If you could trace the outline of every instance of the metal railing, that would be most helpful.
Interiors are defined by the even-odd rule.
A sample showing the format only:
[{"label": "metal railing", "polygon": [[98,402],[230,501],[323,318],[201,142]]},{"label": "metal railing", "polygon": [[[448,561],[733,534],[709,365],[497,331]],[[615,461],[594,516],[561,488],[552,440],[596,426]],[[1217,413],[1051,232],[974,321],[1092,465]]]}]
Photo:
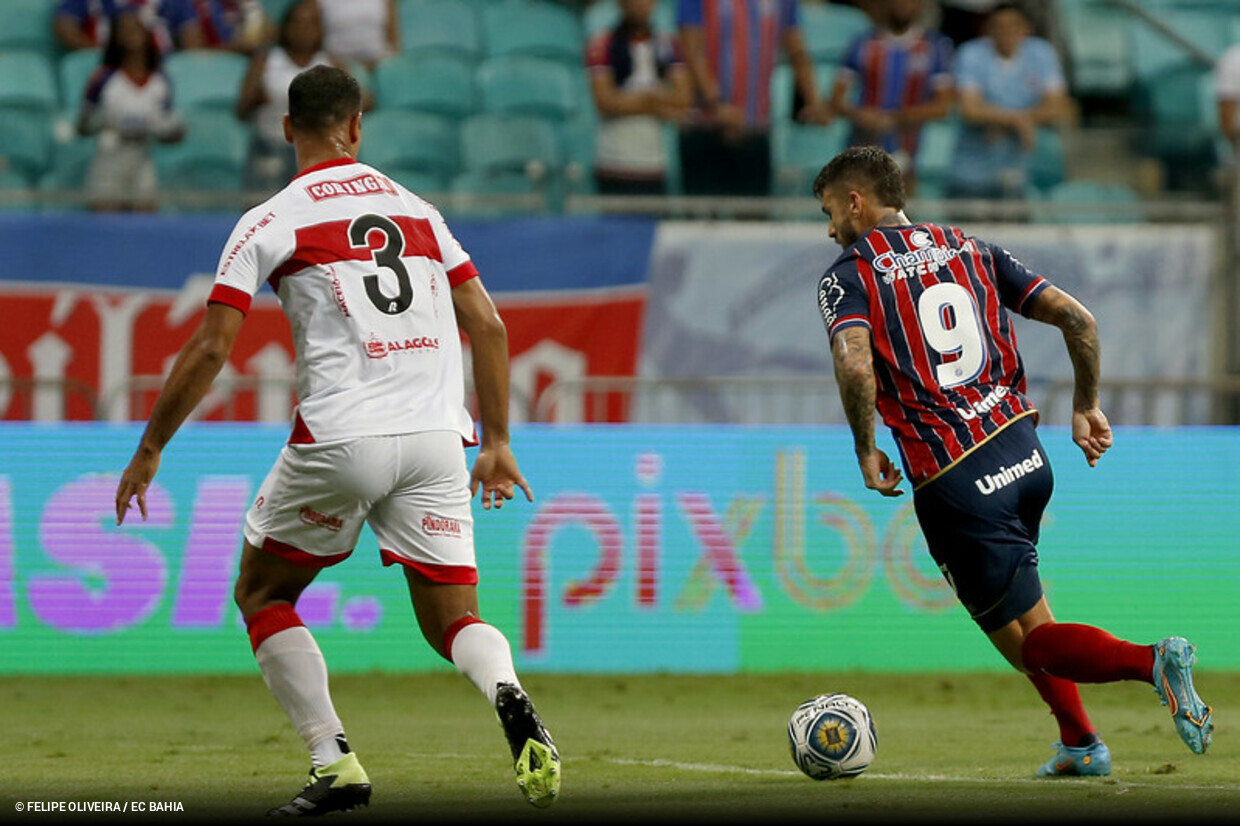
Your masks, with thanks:
[{"label": "metal railing", "polygon": [[[723,376],[661,377],[594,376],[555,381],[539,395],[530,414],[532,422],[569,423],[612,420],[619,409],[629,421],[655,423],[836,424],[846,422],[834,379],[807,375]],[[1194,379],[1107,379],[1100,383],[1101,404],[1113,424],[1122,426],[1240,424],[1240,376]],[[1045,424],[1062,425],[1070,423],[1073,381],[1030,378],[1028,390]]]}]

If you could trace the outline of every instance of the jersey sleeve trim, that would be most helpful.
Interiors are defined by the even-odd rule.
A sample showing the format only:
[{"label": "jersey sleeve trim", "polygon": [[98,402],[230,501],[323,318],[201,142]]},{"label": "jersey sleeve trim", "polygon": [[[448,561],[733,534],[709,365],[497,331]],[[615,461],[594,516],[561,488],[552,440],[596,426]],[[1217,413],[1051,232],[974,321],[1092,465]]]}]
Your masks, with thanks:
[{"label": "jersey sleeve trim", "polygon": [[1023,315],[1026,315],[1027,306],[1032,299],[1034,297],[1050,285],[1046,278],[1038,276],[1025,290],[1019,298],[1017,302],[1017,311]]},{"label": "jersey sleeve trim", "polygon": [[868,317],[860,315],[852,315],[838,318],[832,326],[829,333],[832,338],[839,332],[844,329],[849,327],[862,326],[868,329],[872,329],[872,325]]},{"label": "jersey sleeve trim", "polygon": [[449,280],[450,287],[455,288],[468,281],[479,276],[479,272],[471,261],[468,260],[446,272]]},{"label": "jersey sleeve trim", "polygon": [[248,315],[252,300],[252,296],[243,290],[226,284],[216,283],[213,288],[206,303],[220,303],[234,308]]}]

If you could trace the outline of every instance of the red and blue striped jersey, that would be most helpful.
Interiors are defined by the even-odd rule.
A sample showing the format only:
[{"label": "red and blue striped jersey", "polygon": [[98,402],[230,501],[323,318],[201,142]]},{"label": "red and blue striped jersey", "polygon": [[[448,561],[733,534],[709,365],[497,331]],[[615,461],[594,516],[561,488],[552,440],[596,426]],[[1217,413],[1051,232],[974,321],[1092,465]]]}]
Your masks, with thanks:
[{"label": "red and blue striped jersey", "polygon": [[[933,100],[940,86],[952,84],[952,42],[940,32],[916,29],[897,35],[882,29],[875,29],[858,37],[852,42],[842,58],[836,82],[857,85],[857,106],[888,111],[897,111]],[[911,156],[915,154],[920,129],[902,129],[882,136],[881,144],[885,150],[892,153],[902,150]],[[859,134],[855,134],[850,143],[863,142]]]},{"label": "red and blue striped jersey", "polygon": [[936,477],[1011,422],[1037,411],[1025,395],[1024,369],[1008,309],[1025,314],[1034,296],[1050,285],[1046,279],[1030,271],[1003,248],[965,235],[959,228],[929,224],[874,228],[843,252],[819,282],[818,303],[830,337],[850,326],[865,326],[871,331],[879,413],[897,441],[906,473],[915,487]]},{"label": "red and blue striped jersey", "polygon": [[698,27],[702,30],[709,68],[719,86],[722,101],[743,108],[748,125],[762,127],[769,125],[771,108],[770,91],[771,79],[785,33],[799,25],[799,8],[797,0],[678,0],[677,25],[681,27]]}]

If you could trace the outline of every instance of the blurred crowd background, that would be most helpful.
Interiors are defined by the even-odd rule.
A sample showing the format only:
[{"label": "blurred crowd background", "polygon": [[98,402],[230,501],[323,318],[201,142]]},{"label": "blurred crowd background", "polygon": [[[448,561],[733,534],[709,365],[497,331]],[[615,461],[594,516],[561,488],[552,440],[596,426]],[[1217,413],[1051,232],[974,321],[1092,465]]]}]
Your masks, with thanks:
[{"label": "blurred crowd background", "polygon": [[[912,196],[923,202],[954,202],[962,214],[1050,221],[1136,221],[1160,209],[1181,217],[1229,195],[1233,147],[1240,130],[1240,0],[854,0],[85,0],[7,0],[0,4],[0,204],[17,209],[167,210],[234,209],[256,202],[285,184],[295,170],[280,124],[288,79],[310,65],[327,61],[350,68],[366,89],[364,159],[453,212],[602,211],[678,214],[688,210],[771,215],[782,199],[809,199],[813,177],[827,159],[852,142],[881,142],[902,161]],[[779,212],[779,217],[813,216],[813,202]]]}]

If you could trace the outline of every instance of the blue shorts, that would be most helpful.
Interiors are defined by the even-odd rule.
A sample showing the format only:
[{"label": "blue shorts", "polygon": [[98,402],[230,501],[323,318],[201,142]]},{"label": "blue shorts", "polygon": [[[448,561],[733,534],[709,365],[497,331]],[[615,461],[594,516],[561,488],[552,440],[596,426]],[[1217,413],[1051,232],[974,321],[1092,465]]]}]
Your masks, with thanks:
[{"label": "blue shorts", "polygon": [[1032,608],[1044,594],[1037,571],[1037,544],[1041,518],[1053,490],[1053,473],[1030,415],[1009,425],[942,475],[914,491],[915,511],[932,556],[973,620],[987,633],[1000,629]]}]

